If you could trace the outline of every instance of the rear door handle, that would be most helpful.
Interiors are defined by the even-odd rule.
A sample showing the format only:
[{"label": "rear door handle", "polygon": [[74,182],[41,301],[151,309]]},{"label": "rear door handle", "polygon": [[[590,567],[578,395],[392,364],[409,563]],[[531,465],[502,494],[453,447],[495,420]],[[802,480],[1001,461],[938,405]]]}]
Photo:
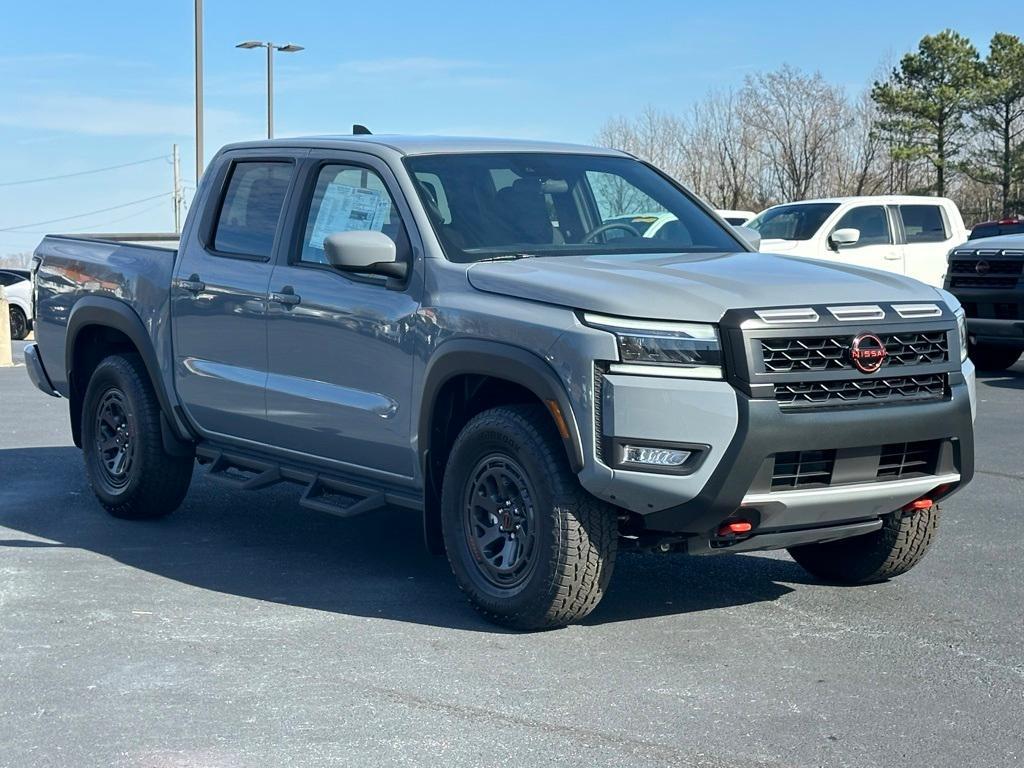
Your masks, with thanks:
[{"label": "rear door handle", "polygon": [[202,282],[197,274],[192,274],[188,279],[176,278],[173,282],[174,287],[195,294],[197,294],[205,290],[206,286],[204,282]]},{"label": "rear door handle", "polygon": [[884,256],[885,260],[899,260],[902,258],[902,254],[896,253],[897,254],[889,253]]},{"label": "rear door handle", "polygon": [[294,289],[290,286],[285,286],[278,292],[271,292],[268,297],[269,302],[280,304],[286,307],[290,307],[295,306],[301,303],[301,297],[294,293]]}]

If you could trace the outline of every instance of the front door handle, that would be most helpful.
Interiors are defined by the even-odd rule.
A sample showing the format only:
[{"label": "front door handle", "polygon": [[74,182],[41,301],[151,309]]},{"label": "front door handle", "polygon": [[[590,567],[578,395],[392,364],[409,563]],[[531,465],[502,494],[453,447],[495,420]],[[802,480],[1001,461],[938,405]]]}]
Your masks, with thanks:
[{"label": "front door handle", "polygon": [[902,255],[897,253],[887,253],[884,257],[885,260],[900,260],[902,257]]},{"label": "front door handle", "polygon": [[291,286],[285,286],[278,292],[271,292],[268,296],[269,302],[280,304],[286,307],[290,307],[295,306],[301,303],[301,297],[296,294]]},{"label": "front door handle", "polygon": [[195,294],[197,294],[205,290],[206,286],[204,282],[202,282],[197,274],[192,274],[188,279],[176,278],[173,282],[174,287]]}]

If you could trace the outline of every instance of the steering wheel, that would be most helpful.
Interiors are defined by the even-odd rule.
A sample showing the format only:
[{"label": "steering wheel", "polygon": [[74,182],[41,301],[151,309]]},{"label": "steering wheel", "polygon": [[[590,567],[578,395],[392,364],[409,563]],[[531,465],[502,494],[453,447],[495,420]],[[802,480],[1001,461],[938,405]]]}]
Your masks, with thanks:
[{"label": "steering wheel", "polygon": [[624,222],[610,222],[597,227],[588,233],[582,238],[581,243],[586,243],[590,242],[599,235],[611,230],[618,229],[624,230],[635,237],[641,237],[640,232],[635,229],[632,225]]}]

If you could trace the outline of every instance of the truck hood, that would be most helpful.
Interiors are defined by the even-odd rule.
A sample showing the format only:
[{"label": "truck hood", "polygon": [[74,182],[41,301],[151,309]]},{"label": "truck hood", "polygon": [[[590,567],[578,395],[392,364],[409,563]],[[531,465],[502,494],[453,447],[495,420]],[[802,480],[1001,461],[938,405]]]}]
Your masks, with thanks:
[{"label": "truck hood", "polygon": [[729,309],[804,306],[815,304],[936,301],[942,297],[935,289],[901,275],[839,264],[827,264],[802,258],[752,252],[730,254],[557,256],[472,264],[467,277],[476,290],[612,315],[654,319],[717,322]]}]

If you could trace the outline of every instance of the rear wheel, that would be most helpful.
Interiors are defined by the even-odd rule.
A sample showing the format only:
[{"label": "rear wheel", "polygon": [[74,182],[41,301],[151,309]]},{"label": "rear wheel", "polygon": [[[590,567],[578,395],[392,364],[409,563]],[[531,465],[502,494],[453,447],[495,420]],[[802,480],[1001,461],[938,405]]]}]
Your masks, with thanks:
[{"label": "rear wheel", "polygon": [[91,486],[100,502],[113,516],[130,519],[143,519],[160,517],[176,509],[184,498],[190,484],[194,461],[193,457],[169,455],[164,449],[161,434],[160,407],[141,360],[136,354],[109,356],[97,366],[89,382],[83,403],[81,436],[85,463]]},{"label": "rear wheel", "polygon": [[972,344],[969,349],[969,356],[979,370],[996,371],[1003,371],[1014,365],[1021,355],[1021,350],[1011,346],[984,344]]},{"label": "rear wheel", "polygon": [[585,493],[570,468],[549,414],[539,406],[520,405],[496,408],[479,414],[466,425],[452,449],[444,478],[442,496],[442,524],[446,550],[455,578],[474,606],[490,620],[512,628],[528,630],[558,627],[582,619],[596,607],[607,587],[614,564],[618,536],[616,509]]},{"label": "rear wheel", "polygon": [[909,571],[924,557],[936,535],[940,514],[938,506],[901,517],[898,513],[884,517],[882,528],[869,534],[833,542],[792,547],[788,551],[795,561],[817,578],[834,583],[855,585],[883,581]]},{"label": "rear wheel", "polygon": [[23,310],[19,307],[12,305],[9,308],[11,338],[14,340],[22,340],[26,338],[29,332],[27,319]]}]

